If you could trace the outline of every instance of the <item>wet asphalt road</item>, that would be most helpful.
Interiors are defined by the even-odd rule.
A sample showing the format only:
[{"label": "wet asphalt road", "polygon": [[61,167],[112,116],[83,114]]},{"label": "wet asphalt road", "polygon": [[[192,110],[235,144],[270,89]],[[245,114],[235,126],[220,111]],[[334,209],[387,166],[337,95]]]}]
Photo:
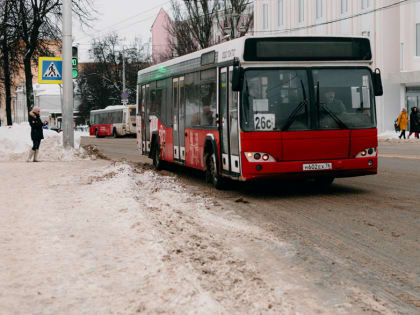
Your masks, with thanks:
[{"label": "wet asphalt road", "polygon": [[[401,143],[393,142],[380,142],[379,174],[375,176],[337,179],[328,191],[319,190],[310,183],[287,183],[272,182],[253,184],[236,184],[226,191],[217,191],[205,184],[202,173],[176,167],[170,170],[174,173],[194,191],[200,194],[213,196],[221,201],[225,208],[234,209],[235,213],[261,228],[271,232],[279,240],[293,245],[297,254],[288,256],[274,248],[271,254],[289,263],[308,275],[312,283],[326,299],[338,292],[351,302],[357,303],[361,292],[379,306],[375,309],[370,306],[360,308],[367,314],[374,313],[379,309],[401,314],[420,314],[420,143]],[[136,139],[96,139],[92,137],[84,137],[81,144],[95,144],[104,154],[112,159],[126,159],[133,162],[150,162],[149,159],[139,156],[136,150]],[[272,266],[273,272],[277,266]]]}]

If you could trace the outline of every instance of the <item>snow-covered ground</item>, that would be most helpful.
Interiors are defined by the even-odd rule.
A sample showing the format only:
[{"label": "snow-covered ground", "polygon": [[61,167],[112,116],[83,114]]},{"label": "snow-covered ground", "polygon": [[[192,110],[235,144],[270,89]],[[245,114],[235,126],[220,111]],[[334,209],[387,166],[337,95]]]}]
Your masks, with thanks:
[{"label": "snow-covered ground", "polygon": [[[30,127],[27,122],[20,124],[16,124],[12,126],[4,126],[0,127],[0,161],[13,160],[22,161],[26,159],[28,152],[32,146],[32,142],[30,136]],[[40,150],[39,159],[45,161],[54,161],[63,160],[67,161],[75,159],[86,158],[87,156],[83,149],[80,148],[80,137],[88,134],[84,132],[76,131],[75,134],[75,148],[70,150],[65,150],[62,145],[63,135],[51,130],[43,130],[44,139],[41,143]]]},{"label": "snow-covered ground", "polygon": [[[420,140],[415,138],[415,134],[412,134],[410,138],[411,139],[399,139],[400,132],[391,131],[387,131],[378,135],[379,142],[380,141],[384,142],[401,143],[419,143],[420,145]],[[406,131],[406,137],[408,137],[409,133],[409,131]]]},{"label": "snow-covered ground", "polygon": [[379,303],[362,292],[356,292],[354,302],[334,292],[326,299],[310,277],[298,266],[288,264],[285,258],[297,255],[296,249],[292,245],[280,240],[271,230],[259,227],[239,216],[228,203],[194,191],[174,177],[154,172],[149,165],[132,166],[125,163],[86,159],[82,150],[64,151],[61,147],[61,135],[47,131],[41,146],[41,163],[27,163],[23,162],[31,143],[28,125],[0,129],[0,182],[4,184],[0,193],[0,314],[132,314],[137,313],[164,314],[355,314],[367,305],[367,309],[384,314],[391,313]]},{"label": "snow-covered ground", "polygon": [[216,199],[196,193],[173,177],[160,175],[146,166],[135,168],[127,164],[98,160],[79,160],[79,161],[31,163],[17,162],[0,162],[0,181],[9,183],[0,190],[0,310],[0,314],[160,314],[356,314],[362,305],[383,314],[392,313],[362,292],[354,292],[356,304],[337,294],[330,299],[318,294],[319,288],[314,285],[309,275],[296,266],[289,265],[286,258],[297,255],[296,248],[280,240],[269,230],[262,229],[239,216],[227,206]]}]

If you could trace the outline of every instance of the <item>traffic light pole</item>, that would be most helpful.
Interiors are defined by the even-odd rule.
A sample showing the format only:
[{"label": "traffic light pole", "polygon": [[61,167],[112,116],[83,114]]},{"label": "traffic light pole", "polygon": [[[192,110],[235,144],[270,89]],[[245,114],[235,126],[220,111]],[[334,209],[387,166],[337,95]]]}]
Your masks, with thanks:
[{"label": "traffic light pole", "polygon": [[126,80],[125,71],[126,73],[125,68],[125,50],[123,46],[122,63],[123,61],[123,93],[127,92],[126,91]]},{"label": "traffic light pole", "polygon": [[72,67],[72,0],[63,0],[63,37],[62,41],[63,53],[63,109],[62,113],[63,133],[63,144],[65,148],[74,148],[73,104],[73,90]]}]

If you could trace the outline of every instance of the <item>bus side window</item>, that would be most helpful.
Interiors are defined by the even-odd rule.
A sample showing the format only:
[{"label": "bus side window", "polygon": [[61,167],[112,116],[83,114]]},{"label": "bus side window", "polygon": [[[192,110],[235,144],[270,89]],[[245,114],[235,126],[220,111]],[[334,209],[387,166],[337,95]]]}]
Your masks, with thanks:
[{"label": "bus side window", "polygon": [[156,81],[150,83],[149,93],[150,93],[148,105],[149,111],[149,115],[155,115],[156,113]]},{"label": "bus side window", "polygon": [[155,110],[157,116],[162,120],[163,117],[165,117],[164,102],[166,95],[166,84],[165,80],[159,80],[161,81],[157,81],[156,91]]},{"label": "bus side window", "polygon": [[198,126],[200,118],[199,115],[199,101],[200,89],[199,72],[195,73],[187,74],[184,81],[185,87],[185,98],[186,102],[185,103],[186,109],[185,116],[186,114],[185,123],[185,128],[189,128],[193,126]]},{"label": "bus side window", "polygon": [[216,105],[216,81],[212,82],[209,82],[201,85],[201,92],[200,115],[200,122],[201,126],[211,126],[215,125]]},{"label": "bus side window", "polygon": [[166,97],[164,100],[163,105],[166,109],[165,114],[165,122],[169,127],[173,126],[173,112],[172,95],[171,91],[172,87],[172,79],[170,78],[165,80],[166,82],[166,88],[167,94],[166,92]]},{"label": "bus side window", "polygon": [[200,75],[201,75],[200,100],[200,119],[199,124],[202,126],[211,126],[215,125],[216,105],[216,79],[217,73],[216,69],[208,69],[210,70],[201,71]]}]

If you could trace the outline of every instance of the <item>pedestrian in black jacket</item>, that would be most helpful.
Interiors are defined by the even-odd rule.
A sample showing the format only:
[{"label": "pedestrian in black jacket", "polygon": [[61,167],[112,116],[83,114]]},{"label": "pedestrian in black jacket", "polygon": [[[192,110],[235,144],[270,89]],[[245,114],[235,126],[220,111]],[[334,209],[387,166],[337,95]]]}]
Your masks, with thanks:
[{"label": "pedestrian in black jacket", "polygon": [[31,138],[33,142],[33,146],[30,151],[28,157],[27,161],[29,162],[33,159],[34,162],[38,162],[38,157],[40,144],[42,139],[44,139],[43,134],[43,123],[40,118],[40,108],[35,106],[29,114],[29,123],[31,127]]},{"label": "pedestrian in black jacket", "polygon": [[410,132],[408,138],[414,133],[415,133],[415,137],[418,139],[419,138],[420,126],[420,122],[419,113],[416,106],[411,108],[410,119]]}]

